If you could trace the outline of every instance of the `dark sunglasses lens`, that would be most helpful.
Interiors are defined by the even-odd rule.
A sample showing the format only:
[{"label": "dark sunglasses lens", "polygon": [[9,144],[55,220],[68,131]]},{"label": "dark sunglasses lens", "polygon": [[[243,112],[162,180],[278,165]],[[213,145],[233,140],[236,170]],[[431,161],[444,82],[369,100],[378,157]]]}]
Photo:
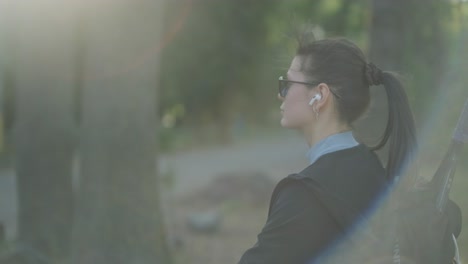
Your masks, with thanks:
[{"label": "dark sunglasses lens", "polygon": [[281,97],[285,97],[288,91],[289,86],[288,82],[284,80],[280,80],[279,83],[279,92]]}]

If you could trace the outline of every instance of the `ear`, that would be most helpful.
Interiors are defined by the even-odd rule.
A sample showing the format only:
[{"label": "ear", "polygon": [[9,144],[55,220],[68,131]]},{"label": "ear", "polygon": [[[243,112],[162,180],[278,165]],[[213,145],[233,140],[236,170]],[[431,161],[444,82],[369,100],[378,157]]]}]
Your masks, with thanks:
[{"label": "ear", "polygon": [[313,106],[316,111],[320,111],[321,108],[325,107],[330,104],[331,98],[331,94],[329,86],[325,83],[320,83],[317,87],[309,91],[309,100],[310,100],[318,93],[320,94],[322,98],[314,102]]}]

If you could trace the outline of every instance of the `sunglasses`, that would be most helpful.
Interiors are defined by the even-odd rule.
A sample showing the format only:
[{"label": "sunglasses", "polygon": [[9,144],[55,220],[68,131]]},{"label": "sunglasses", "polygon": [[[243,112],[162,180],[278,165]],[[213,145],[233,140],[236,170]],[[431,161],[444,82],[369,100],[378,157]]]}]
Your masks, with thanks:
[{"label": "sunglasses", "polygon": [[[293,83],[301,84],[309,86],[315,86],[321,83],[321,82],[312,83],[306,82],[294,81],[285,79],[283,76],[280,76],[278,82],[279,80],[279,93],[282,98],[285,98],[289,89]],[[330,91],[337,99],[340,99],[340,95],[339,97],[331,88]]]},{"label": "sunglasses", "polygon": [[283,76],[280,76],[278,82],[279,80],[279,93],[281,97],[285,98],[289,89],[293,83],[302,84],[310,86],[315,86],[319,84],[321,82],[316,83],[312,83],[295,81],[285,79]]}]

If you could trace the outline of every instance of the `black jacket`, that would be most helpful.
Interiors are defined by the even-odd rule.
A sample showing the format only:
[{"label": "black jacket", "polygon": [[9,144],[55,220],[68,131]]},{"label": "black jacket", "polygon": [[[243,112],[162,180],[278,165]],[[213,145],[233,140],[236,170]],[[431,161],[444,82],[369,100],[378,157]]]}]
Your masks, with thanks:
[{"label": "black jacket", "polygon": [[298,174],[292,174],[280,181],[272,194],[267,222],[258,236],[257,243],[245,252],[239,263],[244,264],[263,263],[267,264],[282,263],[320,263],[332,247],[351,230],[353,225],[366,216],[386,188],[385,171],[376,155],[363,144],[354,147],[326,154]]}]

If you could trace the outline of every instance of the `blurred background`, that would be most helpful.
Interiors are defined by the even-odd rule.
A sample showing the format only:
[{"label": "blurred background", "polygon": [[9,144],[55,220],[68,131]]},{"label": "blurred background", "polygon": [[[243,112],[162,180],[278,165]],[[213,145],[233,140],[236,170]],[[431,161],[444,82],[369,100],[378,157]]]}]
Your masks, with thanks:
[{"label": "blurred background", "polygon": [[[281,128],[277,84],[278,77],[285,74],[296,49],[295,31],[308,24],[317,39],[342,36],[356,42],[372,61],[382,69],[401,73],[416,119],[421,149],[418,157],[420,177],[431,179],[447,148],[468,93],[468,0],[332,0],[324,1],[288,0],[253,1],[241,0],[115,0],[111,1],[45,0],[38,1],[0,0],[0,254],[9,263],[236,263],[244,251],[252,246],[266,219],[270,195],[278,180],[307,166],[307,145],[297,132]],[[384,128],[387,104],[383,87],[372,89],[372,104],[366,116],[356,124],[357,137],[370,145],[380,138]],[[451,194],[466,216],[468,212],[468,151],[464,150]],[[462,258],[468,261],[468,216],[458,242]]]}]

